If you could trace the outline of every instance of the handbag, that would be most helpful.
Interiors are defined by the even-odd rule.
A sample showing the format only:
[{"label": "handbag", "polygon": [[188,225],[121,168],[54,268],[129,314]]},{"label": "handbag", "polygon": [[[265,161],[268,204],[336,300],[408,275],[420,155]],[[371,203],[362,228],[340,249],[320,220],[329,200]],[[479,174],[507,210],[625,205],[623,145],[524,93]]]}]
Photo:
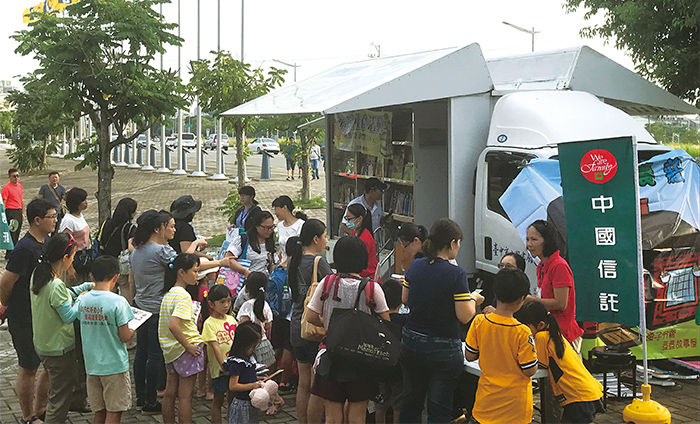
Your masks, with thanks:
[{"label": "handbag", "polygon": [[128,275],[130,270],[129,259],[131,253],[128,248],[128,243],[125,243],[124,230],[127,226],[126,224],[122,227],[121,236],[121,245],[122,249],[118,257],[119,267],[119,271],[121,275]]},{"label": "handbag", "polygon": [[301,322],[301,337],[306,340],[316,342],[320,342],[325,337],[326,333],[325,328],[316,326],[308,322],[308,304],[312,298],[319,284],[318,281],[318,264],[321,258],[318,256],[314,258],[312,278],[312,283],[308,290],[303,304],[304,306]]},{"label": "handbag", "polygon": [[[362,370],[378,372],[385,371],[398,363],[400,352],[400,333],[397,325],[383,319],[373,312],[369,314],[359,310],[358,307],[362,292],[368,290],[374,291],[374,283],[368,284],[369,278],[364,278],[359,285],[354,307],[350,309],[334,309],[329,322],[328,332],[325,343],[333,363],[339,363]],[[373,300],[373,294],[367,293],[367,297]]]},{"label": "handbag", "polygon": [[[244,275],[228,267],[221,267],[219,270],[216,281],[217,284],[225,284],[229,289],[231,293],[231,296],[236,296],[241,291],[245,279]],[[245,259],[248,247],[248,238],[246,233],[241,233],[241,240],[242,252],[240,256],[236,261],[246,269],[250,269],[250,260]]]}]

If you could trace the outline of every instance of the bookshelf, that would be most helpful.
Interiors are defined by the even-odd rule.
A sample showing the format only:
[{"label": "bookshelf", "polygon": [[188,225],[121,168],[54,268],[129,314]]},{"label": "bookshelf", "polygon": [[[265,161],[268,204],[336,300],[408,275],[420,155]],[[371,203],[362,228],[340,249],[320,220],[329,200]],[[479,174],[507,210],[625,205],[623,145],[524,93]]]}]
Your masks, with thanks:
[{"label": "bookshelf", "polygon": [[[329,140],[331,153],[327,171],[330,177],[332,233],[336,235],[346,207],[350,201],[364,193],[364,181],[375,176],[389,185],[382,200],[382,209],[386,212],[393,211],[394,220],[405,222],[413,222],[415,214],[414,187],[413,120],[413,110],[402,106],[377,110],[352,112],[333,115],[333,121],[330,126],[333,132]],[[367,130],[362,125],[366,123],[372,129]],[[356,130],[359,126],[363,130]],[[352,138],[353,142],[347,141]]]}]

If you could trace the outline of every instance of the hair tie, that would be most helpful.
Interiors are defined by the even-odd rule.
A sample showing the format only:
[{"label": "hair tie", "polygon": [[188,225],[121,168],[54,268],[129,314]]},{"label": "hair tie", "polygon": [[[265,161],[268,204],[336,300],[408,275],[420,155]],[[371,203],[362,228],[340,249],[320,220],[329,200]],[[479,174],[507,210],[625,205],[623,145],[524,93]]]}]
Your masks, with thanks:
[{"label": "hair tie", "polygon": [[260,287],[259,290],[264,293],[265,291],[264,287]]},{"label": "hair tie", "polygon": [[208,296],[209,291],[205,291],[203,295],[204,298],[207,298]]},{"label": "hair tie", "polygon": [[167,266],[171,269],[173,269],[173,263],[172,262]]},{"label": "hair tie", "polygon": [[296,241],[296,244],[302,246],[303,244],[301,240],[300,239]]}]

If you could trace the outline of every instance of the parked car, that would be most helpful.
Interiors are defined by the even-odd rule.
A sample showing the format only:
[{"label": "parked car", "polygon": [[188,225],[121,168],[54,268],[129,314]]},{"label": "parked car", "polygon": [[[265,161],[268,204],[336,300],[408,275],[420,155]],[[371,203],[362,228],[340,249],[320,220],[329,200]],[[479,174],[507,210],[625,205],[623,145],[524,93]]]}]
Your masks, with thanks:
[{"label": "parked car", "polygon": [[[213,150],[215,150],[217,145],[216,141],[217,137],[217,134],[212,134],[205,140],[203,144],[203,148]],[[227,151],[229,146],[229,139],[228,135],[224,133],[222,136],[222,150]]]},{"label": "parked car", "polygon": [[[182,144],[183,148],[196,148],[196,136],[192,133],[182,133]],[[169,136],[166,140],[166,146],[176,148],[178,144],[178,134],[174,133]]]},{"label": "parked car", "polygon": [[261,153],[263,150],[269,153],[276,154],[280,153],[280,146],[278,142],[272,139],[268,138],[255,138],[248,146],[249,150],[254,153]]}]

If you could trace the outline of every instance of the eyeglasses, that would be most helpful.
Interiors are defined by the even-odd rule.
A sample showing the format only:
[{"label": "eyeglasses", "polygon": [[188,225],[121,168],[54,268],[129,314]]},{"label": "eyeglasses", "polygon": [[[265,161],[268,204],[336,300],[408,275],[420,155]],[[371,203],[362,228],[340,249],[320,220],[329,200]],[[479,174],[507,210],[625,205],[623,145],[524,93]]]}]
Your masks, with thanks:
[{"label": "eyeglasses", "polygon": [[64,250],[64,255],[68,252],[70,247],[75,243],[75,240],[72,235],[69,234],[70,239],[65,249]]},{"label": "eyeglasses", "polygon": [[57,214],[53,214],[51,215],[47,215],[42,218],[47,219],[57,220],[58,215]]},{"label": "eyeglasses", "polygon": [[260,225],[259,227],[267,231],[272,231],[274,229],[274,225],[268,226]]},{"label": "eyeglasses", "polygon": [[498,266],[499,271],[501,269],[508,268],[512,269],[516,269],[516,267],[511,264],[507,263],[499,263]]},{"label": "eyeglasses", "polygon": [[408,247],[413,241],[411,241],[407,242],[399,238],[398,240],[400,244],[404,249]]},{"label": "eyeglasses", "polygon": [[9,177],[14,178],[19,178],[20,176],[20,174],[13,174]]},{"label": "eyeglasses", "polygon": [[353,221],[359,217],[350,217],[346,216],[343,218],[347,221]]}]

